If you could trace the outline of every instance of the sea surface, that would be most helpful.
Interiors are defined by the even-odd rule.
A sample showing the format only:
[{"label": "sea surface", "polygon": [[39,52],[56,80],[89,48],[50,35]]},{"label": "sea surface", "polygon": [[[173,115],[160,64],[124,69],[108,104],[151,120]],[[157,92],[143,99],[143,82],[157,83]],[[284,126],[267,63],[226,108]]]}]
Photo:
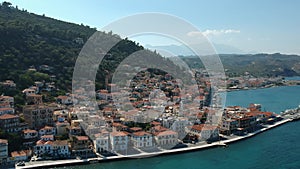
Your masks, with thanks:
[{"label": "sea surface", "polygon": [[[300,169],[300,121],[291,122],[267,131],[245,140],[236,143],[230,144],[228,148],[215,148],[179,154],[154,157],[142,159],[135,159],[120,161],[116,161],[78,166],[64,167],[70,169],[251,169],[255,168],[260,169]],[[226,105],[234,105],[247,106],[251,103],[258,103],[262,104],[264,110],[278,113],[284,110],[297,107],[300,103],[300,86],[286,86],[284,87],[277,87],[264,89],[237,91],[227,93]]]}]

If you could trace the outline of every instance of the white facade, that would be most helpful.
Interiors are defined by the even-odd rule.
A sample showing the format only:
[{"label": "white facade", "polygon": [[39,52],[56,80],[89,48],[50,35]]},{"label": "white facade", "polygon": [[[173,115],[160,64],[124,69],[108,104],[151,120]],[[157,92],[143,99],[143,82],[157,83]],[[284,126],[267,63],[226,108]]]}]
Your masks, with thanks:
[{"label": "white facade", "polygon": [[106,134],[98,133],[100,134],[95,134],[95,140],[93,140],[94,144],[94,148],[96,152],[100,153],[102,152],[109,151],[109,137],[108,133]]},{"label": "white facade", "polygon": [[36,145],[34,148],[34,153],[39,156],[46,154],[55,156],[66,157],[70,155],[69,147],[68,146],[68,142],[67,140],[53,141],[46,141],[41,140],[37,141]]},{"label": "white facade", "polygon": [[21,131],[23,132],[23,138],[26,139],[33,139],[38,137],[38,132],[36,130],[32,130],[29,129]]},{"label": "white facade", "polygon": [[8,141],[3,139],[0,139],[0,165],[6,163],[8,155]]},{"label": "white facade", "polygon": [[158,146],[173,146],[177,144],[178,142],[178,133],[176,132],[171,130],[167,130],[167,131],[160,132],[155,135],[155,137],[154,137],[156,142]]},{"label": "white facade", "polygon": [[186,131],[186,127],[190,125],[190,123],[187,118],[179,118],[175,120],[170,129],[178,133],[178,138],[182,139],[183,138],[185,137],[187,133]]},{"label": "white facade", "polygon": [[217,126],[214,126],[201,124],[200,125],[196,125],[192,126],[191,131],[189,131],[193,134],[198,135],[200,140],[205,140],[209,139],[218,138],[219,136],[219,130]]},{"label": "white facade", "polygon": [[112,151],[122,151],[127,150],[128,146],[128,135],[126,133],[122,132],[111,132],[110,135],[110,140],[112,148]]},{"label": "white facade", "polygon": [[39,130],[39,136],[48,135],[55,135],[56,133],[56,129],[54,127],[46,126],[45,127]]},{"label": "white facade", "polygon": [[152,147],[153,145],[153,138],[152,134],[148,133],[149,132],[140,131],[138,132],[134,132],[132,135],[131,140],[133,143],[134,147],[140,148],[147,147]]}]

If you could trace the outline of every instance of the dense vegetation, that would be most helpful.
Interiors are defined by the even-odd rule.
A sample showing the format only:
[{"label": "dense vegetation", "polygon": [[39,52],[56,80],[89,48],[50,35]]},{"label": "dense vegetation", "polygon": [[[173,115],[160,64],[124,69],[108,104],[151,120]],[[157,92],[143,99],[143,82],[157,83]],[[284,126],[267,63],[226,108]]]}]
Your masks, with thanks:
[{"label": "dense vegetation", "polygon": [[[274,54],[270,54],[240,55],[220,55],[220,58],[226,71],[226,74],[231,77],[243,75],[245,72],[249,72],[252,75],[258,77],[265,77],[288,76],[300,76],[300,56],[296,55],[286,55],[278,53]],[[181,58],[191,67],[197,67],[195,68],[204,67],[198,57],[193,56],[182,56]]]},{"label": "dense vegetation", "polygon": [[[80,25],[61,21],[44,16],[42,16],[27,12],[26,10],[19,10],[18,7],[14,7],[8,2],[3,2],[0,6],[0,72],[0,81],[8,79],[13,80],[17,85],[17,89],[13,91],[1,90],[0,92],[10,95],[14,95],[17,103],[22,104],[22,99],[20,91],[34,84],[35,81],[54,82],[59,91],[52,93],[52,97],[66,92],[70,92],[72,86],[71,82],[75,63],[78,55],[83,45],[92,34],[97,30],[88,26]],[[104,84],[106,72],[113,73],[122,60],[131,54],[144,48],[136,43],[126,39],[122,39],[111,32],[101,32],[104,37],[119,38],[120,42],[110,50],[108,55],[106,55],[100,66],[97,74],[96,89],[104,88]],[[158,58],[162,59],[162,64],[173,64],[156,53],[148,52],[149,57],[153,59]],[[42,65],[48,65],[50,69],[44,69]],[[134,64],[138,65],[138,61]],[[50,77],[55,77],[54,79]]]}]

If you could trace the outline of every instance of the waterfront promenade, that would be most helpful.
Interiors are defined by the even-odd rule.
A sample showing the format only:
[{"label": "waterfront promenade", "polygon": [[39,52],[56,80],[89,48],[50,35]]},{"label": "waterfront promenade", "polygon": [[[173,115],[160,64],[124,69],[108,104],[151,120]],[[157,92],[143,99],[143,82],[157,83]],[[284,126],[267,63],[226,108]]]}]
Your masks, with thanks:
[{"label": "waterfront promenade", "polygon": [[252,133],[248,133],[247,135],[241,136],[229,136],[228,139],[215,142],[214,142],[210,144],[207,143],[203,144],[189,145],[188,147],[184,148],[172,149],[168,150],[164,150],[157,152],[147,153],[145,152],[137,154],[129,155],[122,155],[107,157],[101,158],[103,157],[84,159],[78,159],[62,160],[50,161],[52,160],[42,161],[27,162],[26,161],[25,166],[16,166],[16,169],[24,169],[54,167],[58,166],[77,165],[86,164],[98,162],[110,161],[115,160],[119,160],[133,158],[142,158],[154,156],[167,154],[180,153],[188,151],[193,151],[210,148],[220,146],[225,146],[228,144],[248,138],[265,131],[281,125],[291,121],[293,121],[293,119],[288,118],[277,122],[271,125],[265,125],[264,128],[258,130]]}]

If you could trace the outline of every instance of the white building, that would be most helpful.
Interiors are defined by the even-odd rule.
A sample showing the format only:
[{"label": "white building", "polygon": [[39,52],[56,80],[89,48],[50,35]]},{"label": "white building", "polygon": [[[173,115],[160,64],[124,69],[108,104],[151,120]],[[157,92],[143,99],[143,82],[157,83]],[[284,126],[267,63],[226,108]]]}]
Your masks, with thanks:
[{"label": "white building", "polygon": [[94,148],[96,152],[100,153],[104,152],[108,152],[109,150],[109,134],[108,132],[102,133],[104,132],[96,134],[95,135],[95,139],[93,140],[94,144]]},{"label": "white building", "polygon": [[8,141],[4,139],[0,139],[0,167],[3,163],[4,165],[7,161],[8,155]]},{"label": "white building", "polygon": [[183,139],[186,135],[187,134],[186,129],[186,127],[190,125],[190,123],[187,118],[183,117],[179,117],[181,118],[178,118],[175,120],[170,128],[172,130],[178,133],[178,137],[179,139]]},{"label": "white building", "polygon": [[112,151],[123,151],[127,150],[128,146],[128,137],[127,133],[118,131],[114,132],[111,132],[110,135],[110,140],[112,148]]},{"label": "white building", "polygon": [[39,136],[48,135],[55,135],[56,131],[57,130],[53,127],[49,126],[46,126],[42,128],[39,130]]},{"label": "white building", "polygon": [[153,145],[153,138],[152,134],[149,133],[144,131],[140,131],[132,133],[131,141],[133,142],[134,147],[140,148],[147,147],[152,147]]},{"label": "white building", "polygon": [[178,133],[174,131],[170,130],[166,130],[168,131],[164,131],[156,133],[155,132],[155,137],[154,137],[156,142],[158,146],[165,147],[171,147],[175,146],[178,142]]},{"label": "white building", "polygon": [[40,140],[36,142],[36,146],[34,146],[34,151],[35,155],[40,156],[44,155],[45,154],[60,157],[68,157],[70,154],[68,143],[68,141],[66,140],[48,141],[46,141]]},{"label": "white building", "polygon": [[200,140],[215,139],[219,137],[219,130],[217,126],[214,126],[206,124],[207,125],[203,124],[199,124],[201,125],[193,125],[191,128],[190,133],[197,135],[199,137],[199,141]]},{"label": "white building", "polygon": [[70,152],[68,144],[68,141],[66,140],[57,140],[55,141],[54,141],[52,145],[53,145],[53,155],[55,156],[64,157],[68,157],[70,156]]},{"label": "white building", "polygon": [[38,137],[38,132],[35,130],[27,129],[22,131],[23,135],[23,139],[34,139]]}]

